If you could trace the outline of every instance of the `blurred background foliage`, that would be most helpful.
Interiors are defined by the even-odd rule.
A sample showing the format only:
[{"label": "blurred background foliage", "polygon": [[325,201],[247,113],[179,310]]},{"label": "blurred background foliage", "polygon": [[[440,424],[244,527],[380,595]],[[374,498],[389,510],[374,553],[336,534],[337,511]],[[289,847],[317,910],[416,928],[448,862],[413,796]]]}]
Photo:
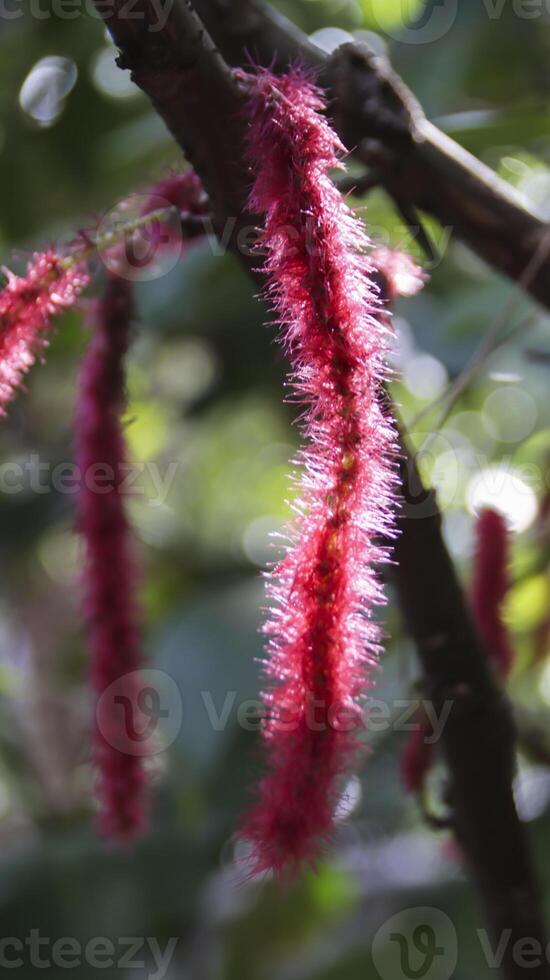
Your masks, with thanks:
[{"label": "blurred background foliage", "polygon": [[[0,917],[2,936],[28,937],[31,928],[50,938],[136,937],[179,938],[167,977],[212,980],[362,980],[378,976],[372,960],[372,937],[389,915],[418,906],[436,906],[450,915],[460,939],[456,979],[490,976],[474,932],[484,925],[476,897],[447,838],[427,829],[416,803],[404,795],[399,780],[399,752],[406,736],[394,726],[367,735],[372,749],[359,782],[350,788],[334,850],[324,865],[281,894],[271,883],[236,886],[236,856],[231,836],[260,765],[257,736],[238,723],[237,707],[258,696],[262,589],[260,571],[273,555],[269,537],[288,517],[289,464],[297,439],[292,410],[282,402],[284,364],[248,280],[235,261],[206,242],[194,245],[167,275],[137,286],[139,317],[129,364],[128,440],[141,477],[131,504],[144,570],[145,643],[150,663],[177,681],[185,716],[176,741],[155,760],[155,818],[151,835],[129,852],[111,849],[94,836],[87,738],[91,707],[78,596],[79,547],[74,532],[74,495],[55,491],[56,467],[71,460],[72,417],[78,364],[88,336],[81,313],[65,316],[44,365],[36,368],[0,434],[0,851]],[[550,854],[550,775],[543,762],[550,753],[549,580],[548,575],[550,434],[548,317],[519,296],[504,318],[514,337],[490,356],[440,426],[440,407],[415,420],[461,371],[507,301],[511,287],[432,221],[428,225],[442,257],[429,268],[431,279],[421,296],[397,304],[394,392],[419,448],[433,432],[422,458],[423,471],[438,488],[447,541],[467,584],[471,559],[473,514],[481,502],[499,502],[514,523],[512,588],[507,613],[519,656],[510,689],[531,739],[519,756],[517,794],[521,817],[528,823],[548,901]],[[0,15],[0,248],[4,263],[19,271],[32,249],[90,227],[121,198],[143,189],[182,163],[179,152],[142,95],[114,65],[115,52],[89,3],[75,4],[68,19],[49,0],[11,1]],[[550,19],[544,2],[530,17],[519,16],[511,4],[461,0],[445,33],[431,43],[411,44],[406,23],[423,13],[421,0],[281,0],[281,8],[327,49],[349,36],[364,37],[388,54],[437,124],[518,187],[538,213],[550,218]],[[387,648],[374,697],[386,703],[392,718],[400,700],[416,696],[417,665],[390,591]],[[419,250],[386,198],[376,191],[368,199],[365,216],[374,240]],[[436,768],[430,788],[432,807],[444,810],[445,774]],[[83,963],[74,972],[82,978],[120,974]],[[148,961],[125,972],[131,980],[156,974]],[[16,493],[8,482],[14,461],[26,474]],[[164,481],[161,493],[150,480],[151,463]],[[230,707],[224,725],[211,720],[225,705]],[[26,960],[24,977],[44,974]]]}]

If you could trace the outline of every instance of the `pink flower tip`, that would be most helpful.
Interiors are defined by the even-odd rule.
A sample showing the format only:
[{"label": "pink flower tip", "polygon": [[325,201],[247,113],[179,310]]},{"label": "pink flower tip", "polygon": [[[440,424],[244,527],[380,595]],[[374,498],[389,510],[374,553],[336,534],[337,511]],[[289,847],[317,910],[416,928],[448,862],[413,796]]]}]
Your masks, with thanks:
[{"label": "pink flower tip", "polygon": [[416,295],[424,286],[428,278],[427,273],[415,262],[413,258],[403,251],[391,249],[385,246],[377,246],[370,255],[370,260],[375,272],[383,279],[383,293],[386,299],[391,302],[399,296],[408,297]]},{"label": "pink flower tip", "polygon": [[51,249],[41,253],[35,253],[28,264],[25,276],[20,277],[4,269],[8,283],[0,293],[0,416],[5,414],[5,408],[21,385],[22,379],[48,345],[53,319],[65,309],[72,307],[90,279],[83,264],[64,265],[60,255]]}]

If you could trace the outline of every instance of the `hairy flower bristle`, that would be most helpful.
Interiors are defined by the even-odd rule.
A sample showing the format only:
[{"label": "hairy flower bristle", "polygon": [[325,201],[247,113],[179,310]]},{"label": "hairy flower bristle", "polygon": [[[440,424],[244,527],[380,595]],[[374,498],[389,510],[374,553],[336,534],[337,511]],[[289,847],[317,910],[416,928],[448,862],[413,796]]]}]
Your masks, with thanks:
[{"label": "hairy flower bristle", "polygon": [[341,144],[321,112],[325,107],[319,91],[300,69],[278,78],[263,70],[257,75],[250,113],[249,153],[254,175],[249,209],[266,217],[260,249],[266,256],[267,293],[281,325],[281,340],[293,366],[292,383],[296,399],[306,406],[301,420],[307,446],[300,452],[301,479],[298,512],[288,550],[269,578],[268,591],[274,605],[265,628],[269,638],[265,671],[272,684],[264,696],[267,710],[265,733],[270,769],[259,786],[259,798],[243,824],[242,835],[251,844],[253,871],[291,871],[304,862],[314,862],[333,830],[335,812],[344,777],[355,764],[361,697],[372,682],[370,675],[380,653],[380,629],[372,615],[384,598],[374,567],[387,556],[383,538],[391,533],[394,432],[379,396],[390,327],[369,277],[368,241],[362,227],[330,180],[329,170],[340,165]]},{"label": "hairy flower bristle", "polygon": [[94,760],[99,770],[100,826],[106,836],[122,839],[129,838],[143,830],[146,819],[146,788],[142,757],[129,743],[125,752],[121,736],[124,702],[135,706],[135,673],[142,665],[136,598],[137,577],[133,544],[124,506],[122,485],[126,470],[125,444],[121,416],[125,403],[125,383],[124,362],[133,314],[132,283],[110,274],[104,295],[97,305],[94,318],[94,333],[80,372],[78,401],[75,420],[77,461],[82,480],[78,501],[78,528],[86,547],[83,581],[85,614],[87,619],[92,681],[99,700],[103,694],[101,717],[97,716],[94,744]]},{"label": "hairy flower bristle", "polygon": [[34,254],[28,265],[25,276],[20,277],[5,269],[7,284],[0,293],[0,416],[5,415],[5,409],[21,385],[22,379],[48,345],[52,326],[52,320],[64,310],[72,306],[89,281],[87,271],[81,263],[68,267],[64,265],[60,256],[53,250]]}]

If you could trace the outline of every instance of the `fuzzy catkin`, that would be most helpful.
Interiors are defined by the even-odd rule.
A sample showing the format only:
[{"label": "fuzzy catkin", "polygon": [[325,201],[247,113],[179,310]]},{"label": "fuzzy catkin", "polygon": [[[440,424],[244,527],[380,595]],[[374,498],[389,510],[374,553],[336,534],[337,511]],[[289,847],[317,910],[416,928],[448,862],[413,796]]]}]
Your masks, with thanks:
[{"label": "fuzzy catkin", "polygon": [[134,687],[136,672],[142,665],[136,597],[137,576],[133,543],[124,505],[122,482],[126,472],[125,442],[121,419],[125,404],[125,381],[124,362],[133,314],[132,283],[111,274],[94,314],[94,332],[81,369],[75,423],[76,457],[82,481],[78,498],[78,529],[84,541],[86,551],[83,577],[84,609],[88,626],[88,640],[92,683],[98,698],[110,691],[102,700],[101,718],[96,711],[93,757],[99,773],[100,828],[107,837],[122,840],[137,836],[145,827],[147,797],[143,758],[131,743],[124,751],[122,696],[134,709],[137,692]]},{"label": "fuzzy catkin", "polygon": [[509,534],[505,518],[500,512],[490,508],[484,508],[478,516],[476,523],[476,542],[471,600],[473,614],[487,653],[494,665],[498,674],[505,679],[511,671],[514,660],[514,651],[508,629],[502,617],[503,605],[511,584],[509,569]]},{"label": "fuzzy catkin", "polygon": [[363,229],[331,181],[328,171],[339,166],[343,148],[322,113],[324,103],[319,91],[302,70],[294,69],[281,78],[262,70],[257,76],[250,108],[249,154],[253,175],[250,210],[265,216],[261,250],[265,256],[266,292],[281,327],[281,342],[292,366],[291,382],[295,399],[304,406],[301,423],[305,444],[298,457],[301,473],[297,514],[287,552],[267,580],[271,609],[264,631],[269,635],[265,671],[270,684],[264,696],[267,717],[264,732],[270,769],[260,783],[257,801],[244,821],[242,835],[251,847],[254,873],[271,869],[280,874],[315,861],[333,831],[335,808],[357,755],[361,697],[370,685],[381,646],[381,632],[372,615],[384,596],[374,567],[388,555],[382,539],[392,533],[394,430],[379,397],[390,327],[369,276],[368,241]]}]

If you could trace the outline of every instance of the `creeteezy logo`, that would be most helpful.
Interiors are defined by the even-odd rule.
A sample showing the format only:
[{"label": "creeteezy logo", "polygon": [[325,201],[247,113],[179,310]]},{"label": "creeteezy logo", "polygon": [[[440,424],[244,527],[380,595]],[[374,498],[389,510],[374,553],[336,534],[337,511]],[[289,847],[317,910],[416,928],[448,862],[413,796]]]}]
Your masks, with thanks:
[{"label": "creeteezy logo", "polygon": [[120,752],[131,756],[146,757],[157,755],[166,750],[175,740],[181,728],[183,717],[183,707],[180,692],[174,680],[162,670],[144,669],[125,674],[106,688],[97,702],[96,713],[97,727],[106,742]]},{"label": "creeteezy logo", "polygon": [[368,0],[367,9],[369,17],[374,27],[382,33],[388,35],[393,39],[406,44],[425,44],[439,40],[450,30],[455,22],[458,10],[458,0],[421,0],[420,6],[416,0],[401,0],[401,16],[398,23],[394,22],[388,23],[385,13],[385,0]]},{"label": "creeteezy logo", "polygon": [[449,917],[440,910],[428,907],[406,909],[392,917],[377,931],[372,948],[372,955],[375,968],[381,980],[450,980],[457,965],[457,938],[454,926]]}]

